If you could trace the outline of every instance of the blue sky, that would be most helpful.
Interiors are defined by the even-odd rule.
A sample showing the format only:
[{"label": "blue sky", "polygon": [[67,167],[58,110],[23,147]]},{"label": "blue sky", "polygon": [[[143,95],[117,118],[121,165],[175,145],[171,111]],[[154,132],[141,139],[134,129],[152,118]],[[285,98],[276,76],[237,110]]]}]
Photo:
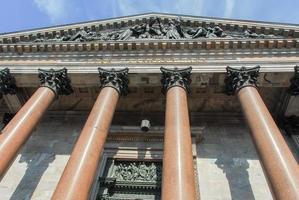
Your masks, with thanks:
[{"label": "blue sky", "polygon": [[215,17],[252,20],[291,23],[299,24],[299,0],[2,0],[0,10],[0,33],[55,25],[78,22],[101,19],[129,15],[150,12],[159,12]]}]

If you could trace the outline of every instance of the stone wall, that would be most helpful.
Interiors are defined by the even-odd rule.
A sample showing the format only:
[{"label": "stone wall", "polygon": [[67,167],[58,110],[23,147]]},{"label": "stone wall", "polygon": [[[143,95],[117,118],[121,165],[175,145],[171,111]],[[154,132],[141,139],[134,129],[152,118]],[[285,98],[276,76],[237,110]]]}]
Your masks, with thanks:
[{"label": "stone wall", "polygon": [[[228,125],[213,123],[205,123],[203,131],[203,140],[198,139],[193,141],[196,142],[197,166],[198,181],[201,198],[202,200],[225,199],[223,200],[236,199],[256,199],[265,200],[272,199],[271,194],[269,190],[256,152],[248,131],[245,125]],[[45,200],[50,198],[59,180],[77,138],[86,119],[86,115],[81,117],[71,118],[63,117],[57,118],[45,117],[24,147],[0,184],[0,200],[21,200],[26,199]],[[162,141],[157,141],[145,142],[139,141],[114,141],[107,142],[105,154],[115,154],[117,156],[135,158],[140,159],[149,158],[161,159]]]},{"label": "stone wall", "polygon": [[204,130],[203,137],[203,141],[197,145],[197,161],[201,200],[249,200],[253,199],[260,200],[270,200],[272,197],[269,189],[257,154],[251,139],[250,134],[245,125],[225,125],[209,124]]}]

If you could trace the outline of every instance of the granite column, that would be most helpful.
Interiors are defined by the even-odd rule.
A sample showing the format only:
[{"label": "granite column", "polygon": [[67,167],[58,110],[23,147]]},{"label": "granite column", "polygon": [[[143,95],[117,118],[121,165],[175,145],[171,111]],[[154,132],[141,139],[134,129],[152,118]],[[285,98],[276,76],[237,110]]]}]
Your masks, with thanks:
[{"label": "granite column", "polygon": [[52,197],[53,200],[87,200],[89,197],[90,190],[95,177],[98,166],[111,123],[118,100],[120,95],[124,95],[127,93],[128,83],[127,75],[128,71],[127,68],[122,70],[116,71],[113,69],[110,71],[99,68],[101,86],[101,90],[84,126],[61,178]]},{"label": "granite column", "polygon": [[162,200],[189,200],[196,199],[196,192],[192,151],[191,133],[190,128],[189,115],[187,101],[187,93],[189,92],[190,82],[191,67],[184,69],[176,69],[172,70],[164,68],[161,68],[162,74],[162,78],[163,90],[166,95],[166,107],[165,124],[164,147],[163,166],[162,189]]},{"label": "granite column", "polygon": [[266,175],[268,179],[270,187],[275,198],[279,200],[288,200],[299,199],[299,170],[298,165],[283,137],[261,97],[256,87],[256,83],[259,73],[259,67],[249,68],[242,67],[241,69],[236,69],[228,67],[227,70],[227,79],[226,77],[227,91],[230,94],[236,94],[239,100],[248,125],[251,131],[252,137],[264,169]]},{"label": "granite column", "polygon": [[70,81],[67,76],[67,70],[65,69],[60,70],[56,71],[52,69],[50,70],[39,70],[39,77],[41,81],[41,85],[34,93],[31,97],[25,104],[16,114],[5,127],[1,132],[0,137],[0,155],[1,159],[0,166],[0,180],[1,180],[12,163],[17,155],[19,151],[24,144],[28,139],[36,126],[44,114],[47,109],[55,99],[59,95],[63,94],[67,95],[72,93],[72,89],[70,85]]}]

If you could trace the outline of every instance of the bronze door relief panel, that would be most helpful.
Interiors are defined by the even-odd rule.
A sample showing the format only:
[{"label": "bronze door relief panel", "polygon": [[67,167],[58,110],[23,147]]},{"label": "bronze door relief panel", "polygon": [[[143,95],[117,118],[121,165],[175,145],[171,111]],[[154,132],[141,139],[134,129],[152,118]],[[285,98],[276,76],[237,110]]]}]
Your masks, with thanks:
[{"label": "bronze door relief panel", "polygon": [[152,200],[156,200],[161,199],[161,191],[162,169],[162,161],[144,160],[120,160],[111,158],[107,160],[104,171],[102,175],[99,179],[99,185],[97,195],[97,200],[120,200],[137,199]]}]

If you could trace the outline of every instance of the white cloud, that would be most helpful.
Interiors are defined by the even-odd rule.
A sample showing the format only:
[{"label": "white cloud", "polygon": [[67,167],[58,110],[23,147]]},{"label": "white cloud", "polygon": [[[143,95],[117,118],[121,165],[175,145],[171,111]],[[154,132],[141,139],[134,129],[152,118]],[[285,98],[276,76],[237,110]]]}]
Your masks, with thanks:
[{"label": "white cloud", "polygon": [[225,6],[224,17],[229,18],[232,16],[233,10],[235,3],[235,1],[233,0],[225,0]]},{"label": "white cloud", "polygon": [[34,2],[41,11],[46,13],[49,17],[52,23],[55,23],[63,21],[67,16],[66,8],[67,6],[67,0],[34,0]]}]

